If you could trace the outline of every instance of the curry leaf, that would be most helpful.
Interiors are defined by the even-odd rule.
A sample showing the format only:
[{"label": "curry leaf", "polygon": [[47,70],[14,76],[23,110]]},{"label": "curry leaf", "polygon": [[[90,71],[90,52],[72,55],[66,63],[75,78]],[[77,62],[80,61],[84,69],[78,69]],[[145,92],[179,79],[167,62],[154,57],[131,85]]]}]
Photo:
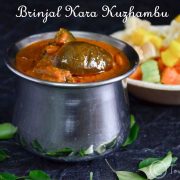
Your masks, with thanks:
[{"label": "curry leaf", "polygon": [[119,180],[145,180],[147,179],[143,177],[136,173],[125,171],[117,171],[113,169],[107,160],[106,158],[105,160],[106,162],[109,167],[117,176]]},{"label": "curry leaf", "polygon": [[10,123],[4,123],[0,124],[0,140],[4,140],[9,139],[13,137],[17,131],[17,127],[16,127]]},{"label": "curry leaf", "polygon": [[[139,163],[139,169],[146,167],[158,161],[160,161],[164,158],[163,157],[159,158],[155,158],[151,157],[153,158],[148,158],[144,160]],[[173,157],[172,160],[171,165],[175,164],[178,159],[177,157]]]},{"label": "curry leaf", "polygon": [[33,148],[38,151],[42,153],[46,152],[45,151],[41,145],[37,140],[33,140],[35,141],[31,141],[33,142],[31,143]]},{"label": "curry leaf", "polygon": [[93,180],[93,172],[90,172],[90,180]]},{"label": "curry leaf", "polygon": [[139,169],[141,171],[145,173],[148,179],[154,179],[161,175],[165,172],[166,172],[169,167],[171,166],[172,160],[172,153],[170,152],[168,152],[166,156],[161,160],[157,161],[155,161],[151,164],[150,165]]},{"label": "curry leaf", "polygon": [[122,145],[122,147],[125,147],[133,143],[134,143],[138,136],[139,132],[139,127],[135,120],[135,118],[132,114],[130,117],[130,131],[129,135],[126,140]]},{"label": "curry leaf", "polygon": [[145,180],[147,179],[143,177],[136,173],[125,171],[117,171],[115,172],[119,180]]},{"label": "curry leaf", "polygon": [[50,180],[50,176],[44,172],[40,170],[33,170],[29,172],[29,177],[27,177],[31,179],[29,180]]},{"label": "curry leaf", "polygon": [[70,148],[62,148],[64,149],[60,149],[56,151],[48,152],[47,151],[46,155],[51,156],[57,157],[64,156],[68,156],[69,155],[74,151]]},{"label": "curry leaf", "polygon": [[0,173],[0,180],[16,180],[17,178],[18,177],[13,174],[8,173],[6,172],[2,172],[4,173]]},{"label": "curry leaf", "polygon": [[9,156],[5,150],[0,150],[0,162],[4,161],[5,159],[9,158]]}]

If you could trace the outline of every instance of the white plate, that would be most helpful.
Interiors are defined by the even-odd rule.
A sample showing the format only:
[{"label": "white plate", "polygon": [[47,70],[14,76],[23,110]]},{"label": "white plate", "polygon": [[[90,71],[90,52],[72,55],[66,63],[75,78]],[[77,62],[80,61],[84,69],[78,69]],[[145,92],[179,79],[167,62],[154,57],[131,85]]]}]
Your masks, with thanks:
[{"label": "white plate", "polygon": [[[138,80],[132,80],[134,79],[127,78],[128,88],[129,92],[133,94],[135,96],[144,100],[148,100],[147,101],[156,103],[174,105],[180,105],[180,85],[167,85],[151,83]],[[123,31],[119,31],[111,34],[111,36],[120,40],[123,34]],[[152,29],[156,31],[165,31],[167,28],[167,26],[163,26],[154,26]]]}]

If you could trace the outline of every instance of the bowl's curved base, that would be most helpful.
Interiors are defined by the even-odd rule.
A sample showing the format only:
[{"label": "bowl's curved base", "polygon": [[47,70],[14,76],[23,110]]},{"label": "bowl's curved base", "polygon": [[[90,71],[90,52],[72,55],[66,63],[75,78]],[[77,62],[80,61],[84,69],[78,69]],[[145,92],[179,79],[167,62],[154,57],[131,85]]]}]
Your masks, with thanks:
[{"label": "bowl's curved base", "polygon": [[81,157],[52,157],[44,155],[35,150],[31,148],[24,147],[24,149],[32,153],[48,160],[50,160],[58,162],[63,162],[72,163],[85,161],[89,161],[97,159],[102,158],[109,155],[113,153],[117,148],[110,149],[105,152],[106,153],[99,154],[95,154],[87,156]]},{"label": "bowl's curved base", "polygon": [[116,144],[111,148],[107,149],[105,152],[101,153],[100,154],[95,152],[92,154],[87,155],[82,157],[83,156],[79,156],[77,155],[71,156],[57,157],[49,156],[34,149],[30,146],[29,146],[22,144],[22,142],[18,139],[19,142],[25,150],[29,151],[29,152],[39,156],[48,160],[50,160],[60,162],[70,162],[72,163],[84,161],[89,161],[105,157],[111,154],[119,149],[120,149],[120,147],[122,143],[122,139],[119,135],[116,140]]}]

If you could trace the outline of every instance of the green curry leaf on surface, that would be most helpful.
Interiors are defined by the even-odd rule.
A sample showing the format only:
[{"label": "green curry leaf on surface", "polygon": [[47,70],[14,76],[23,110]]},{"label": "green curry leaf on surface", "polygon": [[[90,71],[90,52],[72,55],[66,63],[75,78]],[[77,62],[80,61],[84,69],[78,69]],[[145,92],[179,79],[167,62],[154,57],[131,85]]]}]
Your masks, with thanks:
[{"label": "green curry leaf on surface", "polygon": [[155,179],[160,176],[164,174],[162,173],[165,173],[171,165],[175,164],[178,158],[176,157],[172,157],[172,153],[170,152],[168,152],[166,156],[162,158],[148,158],[144,160],[139,163],[139,171],[144,173],[145,176],[146,174],[146,178],[142,176],[137,173],[126,171],[115,171],[111,166],[107,160],[106,161],[107,164],[110,168],[117,176],[119,180],[145,180],[149,179],[150,180]]},{"label": "green curry leaf on surface", "polygon": [[0,173],[0,180],[16,180],[18,177],[15,175],[10,173],[4,172],[2,173]]},{"label": "green curry leaf on surface", "polygon": [[90,172],[90,179],[88,180],[93,180],[93,172]]},{"label": "green curry leaf on surface", "polygon": [[[172,160],[172,153],[170,152],[168,152],[166,156],[161,160],[155,161],[153,162],[149,165],[139,169],[141,171],[145,173],[148,179],[154,179],[163,174],[163,173],[167,171],[167,169],[171,166]],[[142,167],[142,164],[141,165]]]},{"label": "green curry leaf on surface", "polygon": [[116,174],[119,180],[147,180],[147,179],[143,177],[136,173],[125,171],[115,171]]},{"label": "green curry leaf on surface", "polygon": [[41,170],[33,170],[29,172],[29,174],[28,178],[31,180],[50,180],[50,176],[48,174]]},{"label": "green curry leaf on surface", "polygon": [[0,126],[0,140],[6,140],[14,137],[14,136],[17,131],[17,126],[16,128],[13,124],[9,123],[1,123]]},{"label": "green curry leaf on surface", "polygon": [[8,156],[7,151],[3,150],[0,149],[0,162],[4,161],[5,159],[9,158],[9,154]]},{"label": "green curry leaf on surface", "polygon": [[19,177],[11,173],[5,172],[0,173],[0,180],[51,180],[50,176],[48,174],[41,170],[31,170],[28,175],[29,176],[25,176]]},{"label": "green curry leaf on surface", "polygon": [[119,180],[147,180],[147,179],[139,175],[139,174],[127,171],[118,171],[114,170],[107,160],[105,159],[106,162],[109,167],[112,171],[113,172],[115,173]]},{"label": "green curry leaf on surface", "polygon": [[122,147],[125,147],[133,143],[134,143],[138,136],[139,132],[139,125],[136,123],[134,115],[131,115],[130,118],[130,131],[129,135],[126,140],[122,145]]},{"label": "green curry leaf on surface", "polygon": [[[139,169],[146,167],[158,161],[160,161],[164,158],[162,157],[157,158],[151,157],[146,159],[145,159],[140,162],[138,166],[139,166]],[[175,164],[178,159],[177,157],[172,157],[172,160],[171,165]]]}]

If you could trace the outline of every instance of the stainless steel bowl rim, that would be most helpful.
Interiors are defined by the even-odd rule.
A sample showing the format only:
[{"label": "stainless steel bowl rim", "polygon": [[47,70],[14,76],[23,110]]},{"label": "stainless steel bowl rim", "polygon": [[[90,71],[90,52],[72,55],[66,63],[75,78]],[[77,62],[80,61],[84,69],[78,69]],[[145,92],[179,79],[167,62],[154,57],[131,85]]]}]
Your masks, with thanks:
[{"label": "stainless steel bowl rim", "polygon": [[[87,88],[91,87],[100,86],[120,81],[126,78],[133,73],[138,65],[139,60],[138,57],[137,53],[135,51],[131,46],[126,43],[122,41],[109,36],[96,33],[80,31],[71,31],[72,33],[76,35],[77,34],[81,36],[77,36],[80,37],[82,36],[80,35],[87,35],[89,38],[90,40],[91,36],[101,37],[103,41],[110,44],[111,46],[111,42],[114,42],[118,44],[118,43],[127,47],[132,51],[134,51],[133,53],[137,56],[133,65],[131,69],[125,73],[119,76],[109,79],[101,81],[86,83],[65,83],[53,82],[39,79],[28,76],[15,69],[9,61],[8,52],[9,54],[9,49],[16,44],[20,43],[20,42],[24,41],[29,38],[32,39],[48,34],[51,36],[55,34],[57,32],[50,32],[35,34],[22,39],[19,41],[10,46],[11,47],[7,49],[7,53],[4,59],[6,66],[14,73],[18,76],[27,80],[37,83],[45,85],[61,87],[66,88]],[[30,44],[32,44],[30,43],[28,44],[26,44],[26,46]],[[38,40],[34,41],[35,42]]]}]

